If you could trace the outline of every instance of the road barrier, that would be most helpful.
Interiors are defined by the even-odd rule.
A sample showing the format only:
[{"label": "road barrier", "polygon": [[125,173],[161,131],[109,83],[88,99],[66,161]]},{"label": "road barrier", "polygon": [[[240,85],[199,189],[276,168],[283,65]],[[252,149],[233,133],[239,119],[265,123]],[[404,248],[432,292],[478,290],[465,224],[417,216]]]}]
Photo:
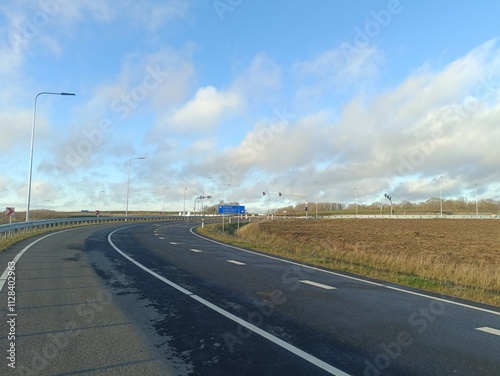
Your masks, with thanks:
[{"label": "road barrier", "polygon": [[372,218],[395,219],[433,219],[437,218],[450,219],[500,219],[500,216],[494,214],[490,215],[443,215],[442,218],[440,214],[424,215],[420,215],[388,214],[378,215],[380,214],[362,215],[360,214],[356,215],[340,215],[324,216],[321,218]]},{"label": "road barrier", "polygon": [[124,222],[128,221],[132,222],[143,221],[179,220],[187,220],[194,219],[194,216],[127,216],[129,217],[122,216],[118,217],[87,217],[67,218],[43,220],[13,223],[13,224],[0,225],[0,239],[7,239],[10,237],[22,234],[27,234],[39,230],[55,228],[53,229],[69,226],[79,226],[93,224],[99,224],[117,222]]}]

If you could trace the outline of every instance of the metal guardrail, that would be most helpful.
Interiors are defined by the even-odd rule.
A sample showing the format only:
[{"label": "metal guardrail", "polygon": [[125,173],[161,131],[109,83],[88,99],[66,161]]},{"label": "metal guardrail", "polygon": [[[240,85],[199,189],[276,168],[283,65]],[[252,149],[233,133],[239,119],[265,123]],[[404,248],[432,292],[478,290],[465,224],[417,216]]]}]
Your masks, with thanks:
[{"label": "metal guardrail", "polygon": [[38,230],[70,226],[76,226],[90,224],[97,224],[117,222],[124,222],[128,221],[132,222],[143,221],[179,220],[185,220],[194,219],[194,216],[130,216],[124,217],[86,217],[66,218],[34,221],[13,223],[13,224],[0,225],[0,240],[21,234],[33,232]]}]

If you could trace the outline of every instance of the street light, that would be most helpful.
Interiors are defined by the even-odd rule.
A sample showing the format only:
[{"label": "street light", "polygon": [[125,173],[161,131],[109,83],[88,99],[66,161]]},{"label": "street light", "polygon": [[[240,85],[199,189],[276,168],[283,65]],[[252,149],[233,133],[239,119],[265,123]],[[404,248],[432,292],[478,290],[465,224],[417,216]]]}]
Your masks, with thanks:
[{"label": "street light", "polygon": [[355,211],[357,217],[358,214],[358,209],[357,204],[358,198],[357,194],[358,194],[357,188],[354,187],[354,189],[356,194],[355,207]]},{"label": "street light", "polygon": [[186,214],[186,194],[187,188],[185,188],[184,191],[184,203],[183,216],[187,215]]},{"label": "street light", "polygon": [[443,215],[443,211],[442,194],[442,182],[443,176],[440,176],[439,179],[440,186],[439,184],[440,190],[440,216],[442,219]]},{"label": "street light", "polygon": [[318,218],[318,200],[319,196],[318,187],[318,183],[319,182],[315,181],[316,187],[316,197],[315,212],[316,210],[315,216],[316,221]]},{"label": "street light", "polygon": [[27,205],[26,216],[26,222],[30,221],[29,220],[30,204],[31,194],[32,176],[33,156],[34,142],[35,130],[36,108],[37,98],[41,95],[57,95],[72,96],[76,95],[73,93],[69,93],[61,92],[63,93],[44,92],[40,92],[35,96],[34,101],[33,113],[32,126],[31,143],[30,150],[29,175],[28,182]]},{"label": "street light", "polygon": [[475,183],[475,193],[476,209],[476,216],[478,216],[478,204],[477,189],[477,183]]},{"label": "street light", "polygon": [[141,160],[145,159],[145,157],[133,157],[135,158],[130,158],[128,162],[128,169],[127,186],[126,205],[126,217],[128,217],[128,211],[129,195],[129,191],[130,173],[130,165],[131,161],[136,159]]}]

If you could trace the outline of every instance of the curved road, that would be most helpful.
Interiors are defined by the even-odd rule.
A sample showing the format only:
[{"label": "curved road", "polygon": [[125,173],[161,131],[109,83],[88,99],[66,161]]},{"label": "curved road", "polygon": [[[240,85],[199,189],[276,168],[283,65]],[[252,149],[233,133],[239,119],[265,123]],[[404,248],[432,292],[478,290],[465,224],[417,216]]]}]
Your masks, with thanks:
[{"label": "curved road", "polygon": [[0,306],[3,324],[0,347],[4,355],[0,368],[0,375],[332,375],[498,375],[500,371],[500,309],[347,275],[213,242],[196,235],[191,229],[199,223],[186,221],[166,221],[146,224],[92,226],[57,232],[22,241],[0,255]]}]

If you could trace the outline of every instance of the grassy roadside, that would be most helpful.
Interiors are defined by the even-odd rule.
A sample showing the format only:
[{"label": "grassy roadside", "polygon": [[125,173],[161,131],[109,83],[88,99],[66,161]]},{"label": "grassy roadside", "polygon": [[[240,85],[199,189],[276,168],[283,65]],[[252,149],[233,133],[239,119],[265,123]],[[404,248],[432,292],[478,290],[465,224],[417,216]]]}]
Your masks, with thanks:
[{"label": "grassy roadside", "polygon": [[420,220],[396,221],[376,220],[284,221],[254,222],[244,225],[238,231],[235,224],[226,225],[226,231],[222,233],[221,225],[207,225],[204,229],[198,228],[199,233],[231,244],[293,259],[311,264],[360,275],[500,307],[500,221]]},{"label": "grassy roadside", "polygon": [[0,253],[4,251],[20,241],[40,235],[47,233],[59,231],[72,228],[86,226],[95,224],[80,224],[78,225],[73,225],[59,226],[50,228],[46,228],[32,231],[28,233],[22,233],[8,237],[7,239],[3,238],[0,241]]}]

